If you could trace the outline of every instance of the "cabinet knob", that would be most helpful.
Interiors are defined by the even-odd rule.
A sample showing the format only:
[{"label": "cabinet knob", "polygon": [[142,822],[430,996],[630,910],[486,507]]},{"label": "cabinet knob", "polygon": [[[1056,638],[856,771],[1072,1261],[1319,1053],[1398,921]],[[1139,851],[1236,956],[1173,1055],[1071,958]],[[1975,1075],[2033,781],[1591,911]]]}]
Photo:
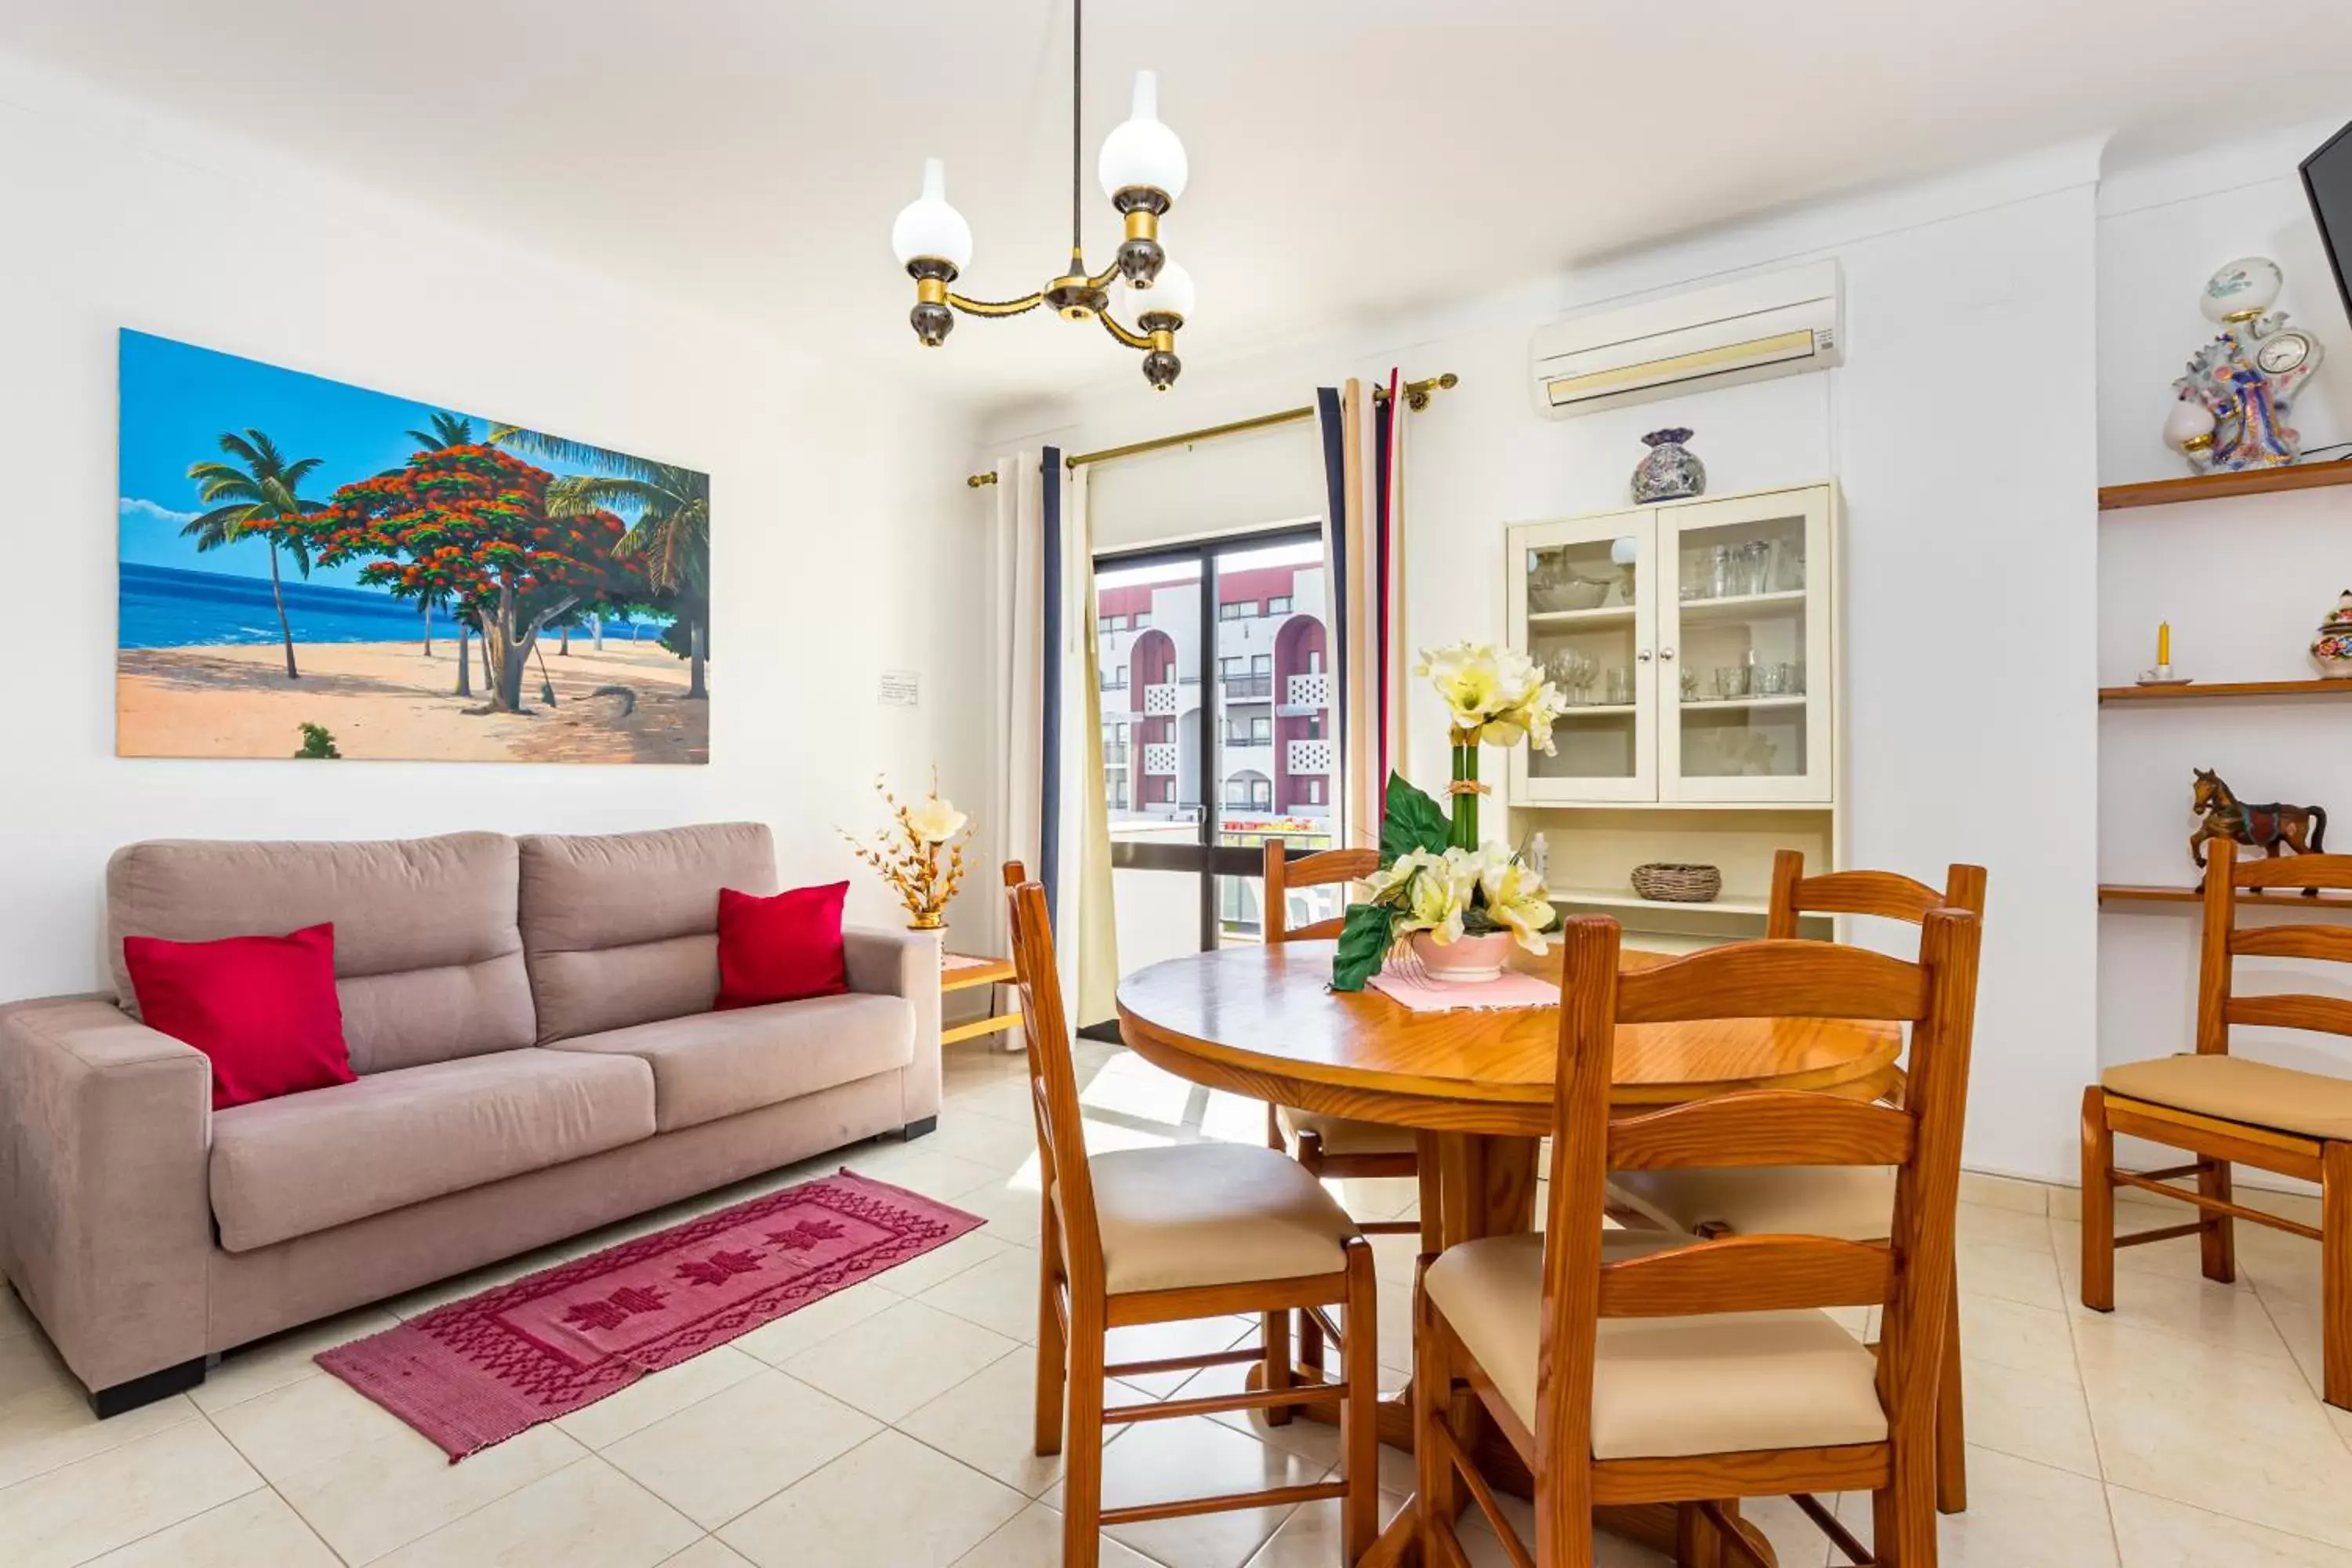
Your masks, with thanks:
[{"label": "cabinet knob", "polygon": [[1663,660],[1673,660],[1675,656],[1675,649],[1671,647],[1662,649],[1660,656]]},{"label": "cabinet knob", "polygon": [[1651,650],[1644,648],[1638,651],[1637,657],[1638,662],[1646,663],[1651,662],[1652,657]]}]

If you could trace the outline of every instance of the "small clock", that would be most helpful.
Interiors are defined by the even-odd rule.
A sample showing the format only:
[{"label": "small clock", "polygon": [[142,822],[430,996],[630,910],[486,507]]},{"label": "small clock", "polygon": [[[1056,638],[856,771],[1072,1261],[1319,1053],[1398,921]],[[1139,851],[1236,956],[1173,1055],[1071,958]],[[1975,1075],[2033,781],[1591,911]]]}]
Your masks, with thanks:
[{"label": "small clock", "polygon": [[2318,342],[2301,328],[2284,328],[2261,340],[2254,349],[2254,360],[2262,371],[2274,376],[2283,376],[2309,365],[2315,365],[2323,352]]}]

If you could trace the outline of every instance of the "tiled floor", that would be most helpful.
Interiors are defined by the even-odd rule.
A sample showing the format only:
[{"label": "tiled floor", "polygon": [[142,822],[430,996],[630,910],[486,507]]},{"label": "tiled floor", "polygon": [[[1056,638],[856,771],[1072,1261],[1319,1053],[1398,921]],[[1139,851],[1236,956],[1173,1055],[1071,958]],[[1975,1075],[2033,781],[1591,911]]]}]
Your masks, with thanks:
[{"label": "tiled floor", "polygon": [[[453,1467],[411,1430],[315,1367],[314,1352],[484,1286],[683,1216],[665,1212],[233,1356],[195,1393],[99,1425],[13,1297],[0,1290],[0,1561],[16,1568],[312,1565],[772,1568],[1046,1568],[1058,1561],[1059,1462],[1034,1458],[1027,1439],[1037,1204],[1034,1154],[1016,1058],[970,1047],[951,1053],[946,1110],[934,1137],[864,1146],[688,1205],[709,1208],[845,1163],[987,1215],[982,1232]],[[2352,1418],[2318,1402],[2317,1247],[2251,1226],[2242,1230],[2242,1281],[2232,1289],[2200,1280],[2191,1243],[2167,1243],[2121,1255],[2116,1314],[2089,1315],[2072,1304],[2078,1235],[2073,1193],[1971,1177],[1960,1225],[1971,1442],[1971,1510],[1944,1523],[1945,1563],[1961,1568],[2352,1568]],[[1318,1479],[1337,1458],[1329,1429],[1303,1424],[1278,1430],[1236,1416],[1151,1424],[1117,1435],[1105,1457],[1109,1501]],[[1327,1504],[1122,1528],[1104,1548],[1107,1568],[1315,1568],[1338,1563],[1336,1511]],[[1177,1082],[1122,1052],[1086,1047],[1087,1100],[1099,1146],[1261,1134],[1263,1110]],[[1381,1237],[1382,1362],[1402,1382],[1411,1242]],[[1254,1330],[1234,1319],[1132,1332],[1113,1354],[1129,1360],[1235,1343]],[[1790,1506],[1754,1506],[1790,1568],[1824,1568],[1830,1552]],[[1343,1195],[1363,1215],[1409,1213],[1405,1184],[1358,1184]],[[1386,1509],[1410,1486],[1409,1465],[1388,1455]],[[1193,1394],[1238,1382],[1241,1368],[1198,1373]],[[1142,1378],[1127,1396],[1171,1394],[1183,1377]],[[1612,1546],[1604,1564],[1655,1563],[1648,1553]],[[1866,1499],[1840,1502],[1866,1535]],[[1504,1562],[1490,1539],[1477,1562]]]}]

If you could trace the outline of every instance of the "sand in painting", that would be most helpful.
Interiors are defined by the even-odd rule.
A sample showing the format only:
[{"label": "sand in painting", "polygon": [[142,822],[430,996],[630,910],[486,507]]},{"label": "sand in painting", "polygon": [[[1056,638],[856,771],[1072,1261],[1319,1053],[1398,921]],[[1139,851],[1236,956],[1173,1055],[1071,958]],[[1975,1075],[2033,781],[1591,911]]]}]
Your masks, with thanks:
[{"label": "sand in painting", "polygon": [[[609,638],[600,653],[583,633],[563,655],[551,636],[541,649],[558,702],[552,710],[539,704],[540,669],[533,658],[523,714],[480,713],[487,681],[478,647],[471,651],[474,698],[455,697],[457,643],[436,636],[429,658],[419,643],[297,643],[298,680],[285,678],[283,647],[275,643],[122,649],[119,655],[118,749],[121,755],[175,757],[289,757],[301,742],[301,723],[324,725],[345,759],[685,763],[708,762],[708,700],[687,699],[688,665],[650,640],[635,645]],[[618,695],[593,695],[604,687],[628,687],[635,702]]]}]

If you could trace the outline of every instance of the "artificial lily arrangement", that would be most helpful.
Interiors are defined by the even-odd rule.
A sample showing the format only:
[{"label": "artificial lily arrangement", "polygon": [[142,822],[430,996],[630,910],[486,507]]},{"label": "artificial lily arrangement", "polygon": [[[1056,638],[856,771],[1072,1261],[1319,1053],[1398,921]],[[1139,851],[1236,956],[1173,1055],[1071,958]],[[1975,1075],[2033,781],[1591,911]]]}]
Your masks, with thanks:
[{"label": "artificial lily arrangement", "polygon": [[1527,952],[1542,955],[1558,919],[1541,879],[1511,850],[1479,839],[1477,750],[1481,744],[1508,747],[1526,742],[1551,753],[1551,730],[1563,700],[1531,659],[1510,650],[1465,643],[1423,651],[1414,673],[1431,680],[1451,716],[1453,813],[1397,773],[1388,780],[1381,827],[1381,868],[1364,883],[1364,900],[1349,907],[1335,956],[1333,987],[1342,991],[1360,991],[1398,944],[1420,931],[1442,947],[1465,938],[1507,933]]},{"label": "artificial lily arrangement", "polygon": [[943,910],[957,890],[964,873],[963,844],[971,837],[967,816],[937,794],[936,772],[930,795],[912,805],[899,801],[889,788],[886,778],[877,777],[875,787],[896,818],[896,832],[877,836],[870,845],[842,833],[859,859],[878,872],[898,895],[908,910],[913,930],[936,930],[944,924]]}]

